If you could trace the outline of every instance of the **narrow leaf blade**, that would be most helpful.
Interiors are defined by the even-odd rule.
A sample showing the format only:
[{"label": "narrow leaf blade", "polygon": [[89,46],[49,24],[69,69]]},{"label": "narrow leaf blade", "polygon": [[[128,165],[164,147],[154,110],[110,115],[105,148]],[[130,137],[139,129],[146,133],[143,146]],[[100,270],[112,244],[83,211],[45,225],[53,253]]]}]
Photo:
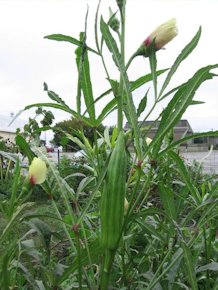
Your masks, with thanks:
[{"label": "narrow leaf blade", "polygon": [[199,41],[201,34],[201,26],[198,31],[194,37],[185,47],[182,51],[180,55],[177,58],[171,68],[165,80],[160,92],[159,96],[161,96],[163,92],[169,83],[172,77],[183,60],[185,60],[188,56],[194,49],[197,45]]}]

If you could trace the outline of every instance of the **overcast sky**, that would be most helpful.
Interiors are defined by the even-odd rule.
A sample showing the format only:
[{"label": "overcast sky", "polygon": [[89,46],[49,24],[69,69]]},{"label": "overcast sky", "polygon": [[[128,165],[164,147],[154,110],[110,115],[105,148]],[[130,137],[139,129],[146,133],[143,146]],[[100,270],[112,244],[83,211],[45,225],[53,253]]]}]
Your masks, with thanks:
[{"label": "overcast sky", "polygon": [[[94,0],[5,0],[0,0],[0,114],[16,113],[27,105],[33,103],[50,101],[43,90],[43,81],[47,83],[50,90],[54,90],[74,109],[75,103],[77,76],[74,54],[75,46],[67,43],[42,39],[48,34],[61,33],[78,38],[79,32],[83,30],[87,4],[89,5],[88,31],[87,44],[95,49],[94,32],[94,17],[98,1]],[[166,68],[172,65],[176,57],[182,49],[191,39],[197,31],[200,25],[202,26],[202,36],[197,48],[181,66],[170,84],[169,89],[185,81],[193,75],[196,70],[203,66],[218,63],[218,42],[217,38],[218,16],[218,0],[127,0],[127,7],[126,16],[127,20],[126,35],[126,60],[132,54],[155,27],[169,19],[175,17],[177,21],[179,33],[177,37],[162,50],[157,53],[158,63],[158,69]],[[201,131],[213,129],[218,129],[218,79],[214,78],[202,85],[194,99],[206,102],[204,105],[192,106],[182,117],[188,119],[194,131]],[[96,98],[108,88],[103,69],[98,57],[91,54],[90,59],[94,94]],[[129,69],[129,78],[133,80],[144,74],[149,73],[148,60],[138,56]],[[108,8],[110,5],[115,12],[117,8],[115,0],[102,0],[101,11],[106,21],[108,17]],[[110,55],[106,52],[111,77],[116,78],[118,74],[111,60]],[[139,90],[134,94],[135,103],[138,104],[147,87]],[[64,113],[56,111],[55,115],[57,121],[70,117]],[[115,124],[116,115],[112,114],[106,121],[105,125]],[[151,117],[155,118],[166,103],[160,105]],[[24,118],[31,116],[32,110],[20,116]],[[98,104],[97,111],[99,114],[102,107],[102,103]],[[153,102],[151,94],[149,105]]]}]

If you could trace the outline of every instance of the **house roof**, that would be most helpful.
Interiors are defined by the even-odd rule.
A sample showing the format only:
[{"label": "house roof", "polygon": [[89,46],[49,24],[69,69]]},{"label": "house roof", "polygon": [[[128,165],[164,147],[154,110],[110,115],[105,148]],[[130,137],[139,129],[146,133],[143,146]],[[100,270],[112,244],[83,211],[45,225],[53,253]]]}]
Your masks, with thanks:
[{"label": "house roof", "polygon": [[12,116],[8,115],[0,115],[0,131],[5,132],[15,133],[17,128],[22,129],[23,127],[23,126],[28,122],[24,120],[19,118],[16,118],[12,124],[10,124],[14,117],[12,114]]},{"label": "house roof", "polygon": [[[174,131],[178,132],[181,131],[188,131],[188,132],[193,134],[193,131],[188,121],[183,119],[184,120],[180,120],[174,127]],[[143,122],[139,121],[139,123],[144,129],[144,127],[153,126],[150,129],[150,131],[157,131],[158,127],[159,127],[160,121],[145,121]],[[125,126],[125,129],[128,130],[129,128],[129,123],[127,122]]]}]

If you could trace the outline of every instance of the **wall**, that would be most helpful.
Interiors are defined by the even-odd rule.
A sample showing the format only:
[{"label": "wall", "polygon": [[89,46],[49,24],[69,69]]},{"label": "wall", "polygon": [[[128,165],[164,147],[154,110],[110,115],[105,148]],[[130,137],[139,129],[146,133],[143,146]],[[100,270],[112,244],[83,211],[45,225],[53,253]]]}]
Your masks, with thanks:
[{"label": "wall", "polygon": [[14,141],[16,134],[14,132],[10,132],[0,131],[0,137],[3,137],[5,139],[9,139],[10,141]]}]

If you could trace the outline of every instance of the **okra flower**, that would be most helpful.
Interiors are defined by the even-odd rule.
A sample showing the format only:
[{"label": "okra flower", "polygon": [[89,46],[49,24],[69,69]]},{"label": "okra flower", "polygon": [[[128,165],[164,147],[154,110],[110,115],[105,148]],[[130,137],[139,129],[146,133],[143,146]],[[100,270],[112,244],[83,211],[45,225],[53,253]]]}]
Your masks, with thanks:
[{"label": "okra flower", "polygon": [[46,163],[42,160],[40,158],[34,157],[34,158],[30,166],[29,167],[29,178],[30,182],[32,185],[39,184],[43,183],[45,181],[46,177],[47,170]]}]

